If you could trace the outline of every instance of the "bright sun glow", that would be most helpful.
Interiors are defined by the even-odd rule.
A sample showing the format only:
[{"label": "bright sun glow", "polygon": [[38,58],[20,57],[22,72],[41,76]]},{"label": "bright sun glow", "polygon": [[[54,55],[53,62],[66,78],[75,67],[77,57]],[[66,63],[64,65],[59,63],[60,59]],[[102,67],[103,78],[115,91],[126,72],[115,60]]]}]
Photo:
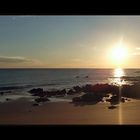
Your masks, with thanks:
[{"label": "bright sun glow", "polygon": [[128,52],[126,47],[125,44],[124,44],[121,42],[118,43],[113,47],[112,52],[111,58],[113,62],[114,63],[119,65],[124,62],[127,56],[128,56]]}]

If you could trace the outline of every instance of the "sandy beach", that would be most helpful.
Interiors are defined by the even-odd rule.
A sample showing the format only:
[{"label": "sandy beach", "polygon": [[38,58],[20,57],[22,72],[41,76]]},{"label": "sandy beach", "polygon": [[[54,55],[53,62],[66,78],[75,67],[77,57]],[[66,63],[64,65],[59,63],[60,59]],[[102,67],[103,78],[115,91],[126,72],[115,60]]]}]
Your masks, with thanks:
[{"label": "sandy beach", "polygon": [[3,103],[0,104],[0,124],[11,124],[15,125],[20,124],[20,125],[31,124],[39,124],[43,125],[52,124],[58,125],[65,124],[86,124],[90,125],[105,124],[109,125],[116,124],[120,125],[121,124],[140,124],[140,118],[139,120],[140,110],[140,101],[138,100],[131,100],[130,102],[122,103],[114,109],[109,109],[107,108],[111,105],[108,103],[99,103],[94,105],[90,105],[76,106],[73,104],[69,102],[56,102],[44,103],[43,105],[37,106],[32,106],[33,103],[28,101],[22,100],[19,100],[15,101],[11,101]]}]

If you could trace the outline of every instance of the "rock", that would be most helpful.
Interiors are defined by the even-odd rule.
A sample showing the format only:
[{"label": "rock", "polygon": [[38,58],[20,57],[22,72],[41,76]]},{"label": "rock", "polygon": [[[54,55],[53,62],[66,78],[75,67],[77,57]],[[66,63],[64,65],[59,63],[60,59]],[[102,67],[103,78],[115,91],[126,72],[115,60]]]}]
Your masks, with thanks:
[{"label": "rock", "polygon": [[43,98],[45,97],[41,97],[34,100],[39,103],[42,102],[50,101],[47,97]]},{"label": "rock", "polygon": [[85,76],[85,78],[90,78],[87,76]]},{"label": "rock", "polygon": [[100,84],[92,85],[88,84],[82,87],[83,91],[83,92],[92,93],[92,92],[97,93],[111,93],[113,90],[114,86],[107,84]]},{"label": "rock", "polygon": [[109,99],[110,94],[107,94],[103,97],[108,97]]},{"label": "rock", "polygon": [[50,91],[46,91],[46,93],[47,97],[56,96],[58,97],[62,97],[66,95],[66,89],[62,89],[64,90],[58,90]]},{"label": "rock", "polygon": [[72,102],[80,102],[81,100],[81,98],[79,97],[74,97],[73,99],[72,97]]},{"label": "rock", "polygon": [[59,91],[57,90],[53,90],[55,91],[47,91],[47,95],[52,96],[56,96],[57,95]]},{"label": "rock", "polygon": [[111,99],[106,99],[106,102],[111,102]]},{"label": "rock", "polygon": [[67,95],[74,95],[76,92],[72,89],[70,89],[67,93]]},{"label": "rock", "polygon": [[43,93],[43,89],[41,88],[34,88],[29,91],[27,92],[32,93]]},{"label": "rock", "polygon": [[6,98],[6,101],[12,100],[10,98]]},{"label": "rock", "polygon": [[57,93],[60,95],[65,95],[66,93],[66,89],[64,89],[60,91]]},{"label": "rock", "polygon": [[122,103],[124,103],[126,99],[122,97],[121,100]]},{"label": "rock", "polygon": [[33,95],[31,96],[36,96],[43,97],[47,95],[47,92],[45,90],[44,92],[42,88],[40,88],[34,89],[36,88],[33,89],[29,91],[27,91]]},{"label": "rock", "polygon": [[76,91],[74,92],[80,93],[78,92],[82,92],[82,88],[79,86],[75,86],[72,88]]},{"label": "rock", "polygon": [[[34,103],[33,106],[39,106],[39,104],[38,103]],[[29,112],[31,112],[30,110]]]},{"label": "rock", "polygon": [[82,95],[84,96],[76,97],[75,97],[71,100],[74,102],[82,102],[80,101],[85,102],[97,102],[102,101],[102,96],[98,95],[94,93],[93,94],[88,93],[86,94]]},{"label": "rock", "polygon": [[113,106],[109,106],[108,109],[114,109],[118,107],[111,105]]},{"label": "rock", "polygon": [[97,94],[93,93],[94,94],[85,94],[82,96],[81,97],[82,102],[83,101],[90,102],[96,101],[97,102],[102,101],[102,99],[103,97]]},{"label": "rock", "polygon": [[5,92],[0,92],[0,95],[3,95],[4,93]]},{"label": "rock", "polygon": [[124,85],[122,88],[122,96],[131,98],[135,98],[140,99],[140,93],[139,95],[140,89],[140,84],[135,84],[133,85]]},{"label": "rock", "polygon": [[115,104],[119,104],[120,102],[120,97],[116,95],[115,95],[111,97],[110,102],[112,105]]}]

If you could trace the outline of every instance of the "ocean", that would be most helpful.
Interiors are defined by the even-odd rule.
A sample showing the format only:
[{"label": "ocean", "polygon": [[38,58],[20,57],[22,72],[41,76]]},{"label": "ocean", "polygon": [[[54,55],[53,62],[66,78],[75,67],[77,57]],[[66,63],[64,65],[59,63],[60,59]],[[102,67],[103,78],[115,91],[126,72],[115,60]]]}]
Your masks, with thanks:
[{"label": "ocean", "polygon": [[[43,68],[45,69],[0,69],[0,92],[3,91],[12,91],[13,95],[15,93],[19,96],[24,94],[25,95],[29,89],[42,87],[45,90],[57,89],[61,89],[65,88],[68,89],[78,85],[81,86],[87,84],[107,83],[109,83],[113,81],[115,76],[116,69],[47,69]],[[121,76],[138,77],[140,76],[140,69],[117,69],[117,74]],[[128,82],[129,83],[130,81],[129,79],[129,81],[125,81],[126,83]]]},{"label": "ocean", "polygon": [[[22,89],[36,87],[45,87],[46,89],[57,88],[69,88],[76,85],[94,84],[99,83],[107,83],[109,82],[109,78],[114,77],[114,69],[0,69],[0,90],[7,90],[5,89],[11,90]],[[140,69],[122,69],[124,73],[122,76],[129,76],[133,77],[140,76]]]}]

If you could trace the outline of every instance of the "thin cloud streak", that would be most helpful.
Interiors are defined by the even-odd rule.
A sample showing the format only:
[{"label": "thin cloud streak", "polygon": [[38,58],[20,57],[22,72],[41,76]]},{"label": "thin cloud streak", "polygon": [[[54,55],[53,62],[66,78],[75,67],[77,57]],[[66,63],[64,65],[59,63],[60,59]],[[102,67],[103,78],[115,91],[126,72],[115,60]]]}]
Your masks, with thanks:
[{"label": "thin cloud streak", "polygon": [[26,57],[14,57],[4,56],[0,56],[0,63],[21,63],[28,62],[32,62],[33,60],[25,58]]}]

